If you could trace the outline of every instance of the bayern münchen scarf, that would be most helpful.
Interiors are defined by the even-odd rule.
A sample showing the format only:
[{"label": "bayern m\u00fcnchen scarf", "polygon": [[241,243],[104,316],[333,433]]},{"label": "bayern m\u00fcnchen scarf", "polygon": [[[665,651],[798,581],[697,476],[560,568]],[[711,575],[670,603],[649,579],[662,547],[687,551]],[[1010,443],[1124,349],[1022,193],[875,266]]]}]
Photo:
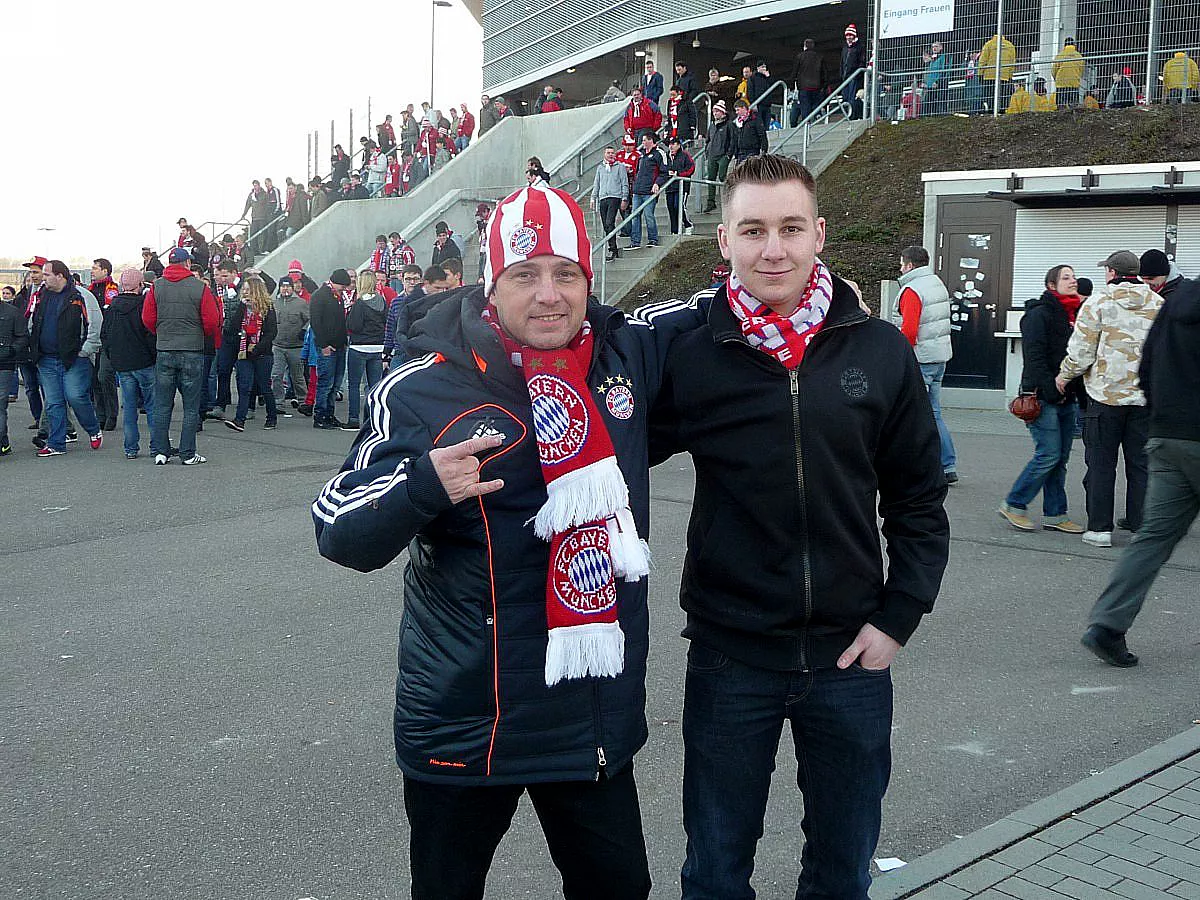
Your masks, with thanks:
[{"label": "bayern m\u00fcnchen scarf", "polygon": [[519,345],[501,330],[494,308],[488,305],[482,316],[496,331],[512,364],[521,367],[529,392],[540,463],[549,498],[533,519],[535,534],[551,543],[546,592],[546,608],[549,631],[545,665],[545,683],[552,686],[563,679],[620,675],[624,664],[624,637],[618,618],[616,578],[635,583],[649,573],[648,545],[639,538],[629,505],[629,493],[609,435],[585,381],[593,345],[592,329],[586,319],[578,335],[563,349],[542,351]]},{"label": "bayern m\u00fcnchen scarf", "polygon": [[736,274],[730,275],[727,291],[730,308],[739,321],[743,335],[749,344],[773,357],[789,370],[798,367],[808,345],[822,327],[832,299],[832,277],[827,267],[819,260],[814,260],[812,275],[796,309],[790,316],[783,316],[775,312],[752,296],[741,283]]}]

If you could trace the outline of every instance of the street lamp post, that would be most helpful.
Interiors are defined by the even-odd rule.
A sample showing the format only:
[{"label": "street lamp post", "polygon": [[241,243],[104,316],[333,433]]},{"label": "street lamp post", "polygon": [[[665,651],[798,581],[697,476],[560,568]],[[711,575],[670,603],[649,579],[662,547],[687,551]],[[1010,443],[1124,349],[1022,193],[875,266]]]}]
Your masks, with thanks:
[{"label": "street lamp post", "polygon": [[429,101],[431,109],[433,108],[433,97],[435,70],[434,62],[435,52],[435,45],[436,13],[438,7],[450,7],[452,4],[447,0],[432,0],[431,25],[431,61],[430,84]]}]

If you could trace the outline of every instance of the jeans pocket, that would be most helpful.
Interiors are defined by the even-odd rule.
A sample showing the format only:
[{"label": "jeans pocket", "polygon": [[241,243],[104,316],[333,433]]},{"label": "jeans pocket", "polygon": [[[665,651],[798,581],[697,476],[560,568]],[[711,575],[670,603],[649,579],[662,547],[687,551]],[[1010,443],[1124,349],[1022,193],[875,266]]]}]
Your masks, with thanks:
[{"label": "jeans pocket", "polygon": [[721,671],[728,667],[730,660],[726,655],[719,651],[702,644],[693,641],[689,647],[687,664],[689,671],[700,673],[713,673]]},{"label": "jeans pocket", "polygon": [[874,677],[886,675],[890,673],[890,667],[886,667],[881,669],[870,669],[863,666],[857,662],[853,662],[849,668],[854,671]]}]

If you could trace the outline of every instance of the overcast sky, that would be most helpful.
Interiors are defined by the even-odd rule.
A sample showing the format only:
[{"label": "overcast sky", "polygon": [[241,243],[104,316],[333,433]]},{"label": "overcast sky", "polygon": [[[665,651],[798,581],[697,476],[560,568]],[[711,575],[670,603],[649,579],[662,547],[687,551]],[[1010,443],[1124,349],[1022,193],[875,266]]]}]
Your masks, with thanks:
[{"label": "overcast sky", "polygon": [[[271,177],[282,190],[285,175],[301,181],[306,173],[306,134],[320,131],[321,174],[328,173],[330,119],[336,119],[336,138],[348,150],[348,110],[353,106],[355,140],[365,132],[368,95],[375,122],[429,95],[431,0],[399,0],[384,4],[262,0],[212,6],[125,0],[43,0],[36,4],[0,3],[0,33],[6,35],[0,81],[0,107],[6,114],[0,146],[0,171],[5,182],[0,209],[0,256],[107,257],[117,263],[139,260],[140,245],[164,246],[177,232],[174,222],[181,214],[191,222],[232,221],[240,215],[251,178]],[[481,90],[481,36],[479,26],[458,0],[438,11],[434,105],[444,109],[465,101],[476,114]]]}]

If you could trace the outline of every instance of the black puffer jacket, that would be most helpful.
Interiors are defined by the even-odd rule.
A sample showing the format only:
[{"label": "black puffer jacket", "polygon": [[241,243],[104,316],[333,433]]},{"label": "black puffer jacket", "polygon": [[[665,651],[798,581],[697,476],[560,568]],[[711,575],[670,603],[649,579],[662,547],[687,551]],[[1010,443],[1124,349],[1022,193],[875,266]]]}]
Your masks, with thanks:
[{"label": "black puffer jacket", "polygon": [[[547,688],[544,679],[547,626],[545,600],[549,550],[526,523],[546,500],[526,382],[507,357],[494,331],[480,318],[485,296],[479,287],[447,296],[416,326],[411,361],[392,370],[369,397],[367,422],[340,473],[326,485],[312,507],[319,550],[328,559],[363,572],[384,568],[407,548],[394,725],[397,764],[410,776],[431,781],[490,784],[585,780],[623,768],[647,738],[644,710],[648,623],[646,580],[617,583],[619,618],[625,637],[624,671],[619,677],[566,680]],[[587,379],[629,487],[633,514],[642,537],[649,532],[647,412],[658,390],[665,351],[677,329],[699,325],[699,312],[675,301],[648,307],[632,319],[592,301],[587,312],[596,341]],[[490,431],[503,433],[505,445],[482,458],[481,478],[505,480],[503,490],[452,506],[434,470],[429,452]],[[632,414],[623,419],[610,412],[605,392],[633,395]]]},{"label": "black puffer jacket", "polygon": [[18,308],[15,304],[0,301],[0,371],[12,371],[18,362],[24,360],[28,350],[29,336],[22,308]]},{"label": "black puffer jacket", "polygon": [[101,335],[101,340],[113,369],[118,372],[137,371],[154,365],[156,360],[156,336],[147,330],[142,319],[143,297],[142,293],[119,293],[105,312]]},{"label": "black puffer jacket", "polygon": [[1039,297],[1027,302],[1020,324],[1022,337],[1023,365],[1021,384],[1021,391],[1036,391],[1040,401],[1056,404],[1077,400],[1080,390],[1078,379],[1068,384],[1066,396],[1059,391],[1055,383],[1072,331],[1072,324],[1065,308],[1052,293],[1046,291]]}]

